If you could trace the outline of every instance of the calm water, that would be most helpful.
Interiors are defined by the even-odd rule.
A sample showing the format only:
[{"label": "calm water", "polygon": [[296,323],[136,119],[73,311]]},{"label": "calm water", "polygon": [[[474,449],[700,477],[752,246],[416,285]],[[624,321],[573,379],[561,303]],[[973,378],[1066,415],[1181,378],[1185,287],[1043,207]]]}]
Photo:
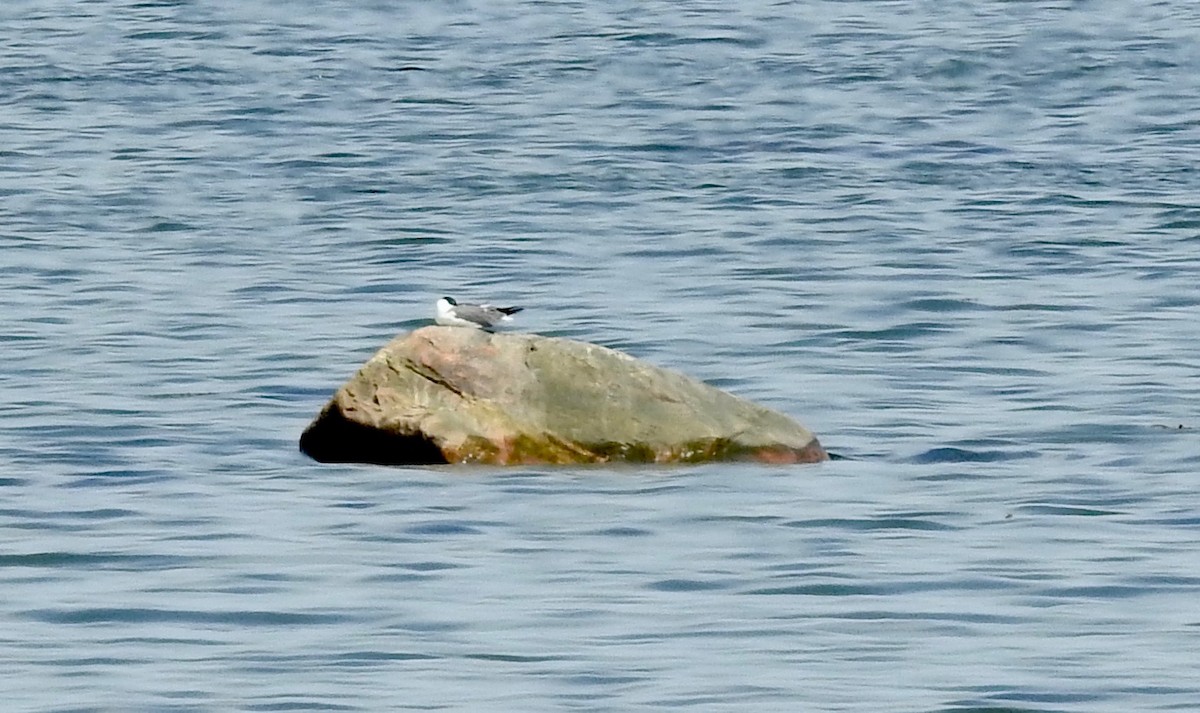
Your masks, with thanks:
[{"label": "calm water", "polygon": [[[926,2],[434,3],[104,1],[4,3],[0,16],[0,695],[6,711],[630,711],[1176,711],[1200,709],[1200,418],[1200,36],[1200,8],[1191,2]],[[296,452],[297,435],[339,384],[393,334],[424,324],[443,293],[524,304],[520,328],[605,343],[793,414],[845,459],[813,467],[716,466],[666,469],[462,470],[317,465]]]}]

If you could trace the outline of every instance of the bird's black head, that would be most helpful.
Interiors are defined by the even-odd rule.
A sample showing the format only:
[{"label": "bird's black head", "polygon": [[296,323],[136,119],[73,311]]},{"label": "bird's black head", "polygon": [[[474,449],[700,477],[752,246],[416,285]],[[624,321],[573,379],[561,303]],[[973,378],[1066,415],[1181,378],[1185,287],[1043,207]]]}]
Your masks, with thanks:
[{"label": "bird's black head", "polygon": [[443,299],[451,305],[456,307],[457,303],[456,300],[451,297],[446,296],[441,299]]}]

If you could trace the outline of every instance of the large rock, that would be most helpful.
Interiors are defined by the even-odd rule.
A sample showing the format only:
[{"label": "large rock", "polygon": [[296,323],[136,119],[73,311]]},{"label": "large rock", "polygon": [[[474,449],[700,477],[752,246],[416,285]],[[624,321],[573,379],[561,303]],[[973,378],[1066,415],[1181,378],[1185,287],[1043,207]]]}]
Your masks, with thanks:
[{"label": "large rock", "polygon": [[714,460],[754,460],[773,463],[816,462],[829,457],[813,434],[787,416],[751,403],[690,378],[597,345],[529,334],[494,334],[467,328],[430,326],[394,339],[377,353],[334,396],[300,438],[300,449],[318,461],[396,464],[468,463],[511,464],[634,462],[698,462]]}]

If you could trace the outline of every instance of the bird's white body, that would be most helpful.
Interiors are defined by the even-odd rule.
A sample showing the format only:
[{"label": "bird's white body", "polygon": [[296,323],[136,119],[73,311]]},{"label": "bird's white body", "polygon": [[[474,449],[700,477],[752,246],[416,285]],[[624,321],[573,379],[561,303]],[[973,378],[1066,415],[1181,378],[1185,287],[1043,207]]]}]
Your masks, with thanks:
[{"label": "bird's white body", "polygon": [[459,303],[452,298],[444,297],[438,300],[436,305],[437,311],[435,321],[439,324],[445,326],[455,326],[489,330],[499,323],[512,321],[511,315],[521,311],[522,307],[497,307],[487,304],[477,304]]}]

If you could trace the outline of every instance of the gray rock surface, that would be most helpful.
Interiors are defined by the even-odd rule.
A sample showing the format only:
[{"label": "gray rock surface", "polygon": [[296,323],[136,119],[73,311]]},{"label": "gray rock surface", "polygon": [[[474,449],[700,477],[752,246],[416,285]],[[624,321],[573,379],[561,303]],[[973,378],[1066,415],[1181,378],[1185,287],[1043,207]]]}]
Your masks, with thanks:
[{"label": "gray rock surface", "polygon": [[500,464],[548,464],[627,462],[699,462],[719,460],[752,460],[774,463],[815,462],[829,458],[815,436],[794,420],[683,375],[598,345],[530,334],[495,334],[466,328],[431,326],[395,338],[374,355],[335,395],[301,436],[300,449],[318,461],[399,464],[467,463]]}]

